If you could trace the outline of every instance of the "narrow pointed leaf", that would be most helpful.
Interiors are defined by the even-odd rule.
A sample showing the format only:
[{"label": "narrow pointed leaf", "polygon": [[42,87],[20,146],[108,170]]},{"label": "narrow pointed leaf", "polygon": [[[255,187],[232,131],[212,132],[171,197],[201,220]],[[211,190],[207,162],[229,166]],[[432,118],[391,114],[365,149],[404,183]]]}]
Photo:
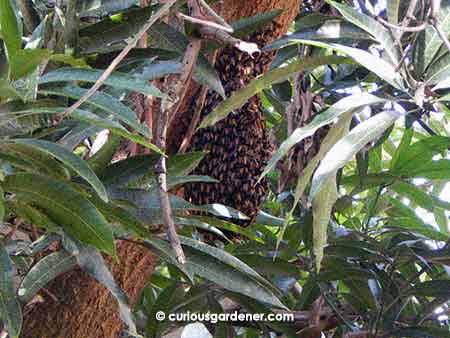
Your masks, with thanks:
[{"label": "narrow pointed leaf", "polygon": [[384,133],[400,116],[400,112],[388,110],[380,113],[363,122],[356,127],[346,136],[335,144],[325,156],[314,174],[310,195],[311,201],[317,193],[322,189],[330,176],[336,175],[337,170],[343,167],[358,152],[368,143],[374,141]]},{"label": "narrow pointed leaf", "polygon": [[367,15],[359,12],[355,9],[347,5],[333,1],[328,1],[331,5],[337,9],[342,15],[346,19],[367,32],[377,39],[377,40],[384,48],[386,52],[389,56],[392,62],[397,65],[400,59],[400,53],[391,34],[390,30],[385,27],[374,19]]},{"label": "narrow pointed leaf", "polygon": [[[86,102],[95,106],[115,116],[118,120],[127,124],[146,137],[150,138],[150,132],[147,127],[138,122],[135,112],[114,97],[104,92],[97,92],[89,98]],[[58,95],[78,99],[85,94],[87,90],[79,87],[71,86],[67,86],[65,87],[61,87],[47,88],[43,90],[39,92],[46,95]]]},{"label": "narrow pointed leaf", "polygon": [[32,299],[38,292],[42,288],[49,282],[59,275],[74,268],[77,263],[76,258],[72,255],[64,251],[60,251],[49,254],[40,260],[32,267],[23,280],[18,291],[19,299],[24,303],[26,303]]},{"label": "narrow pointed leaf", "polygon": [[238,109],[248,101],[248,99],[274,84],[285,81],[296,73],[307,69],[329,64],[349,63],[349,59],[337,56],[324,56],[322,57],[313,57],[295,61],[285,67],[271,70],[257,79],[253,81],[247,86],[234,93],[231,97],[222,102],[209,114],[204,118],[199,127],[199,129],[214,125],[217,122],[225,118],[231,111]]},{"label": "narrow pointed leaf", "polygon": [[62,181],[50,179],[48,177],[25,173],[20,174],[10,175],[5,179],[3,187],[5,191],[13,193],[22,201],[30,201],[44,210],[52,220],[65,229],[70,235],[84,243],[89,244],[115,257],[115,248],[112,230],[103,215],[99,213],[95,206],[81,194],[66,183]]},{"label": "narrow pointed leaf", "polygon": [[55,143],[44,140],[34,139],[17,139],[13,141],[13,143],[28,146],[53,156],[62,162],[68,167],[75,171],[79,175],[89,183],[103,200],[107,201],[108,199],[107,193],[105,188],[99,179],[85,161],[65,148]]},{"label": "narrow pointed leaf", "polygon": [[[104,71],[91,69],[69,68],[60,68],[46,74],[39,79],[39,84],[42,84],[58,82],[82,81],[84,82],[95,83]],[[164,94],[160,90],[143,79],[126,74],[117,72],[113,72],[103,84],[110,86],[138,92],[157,97],[164,97]]]},{"label": "narrow pointed leaf", "polygon": [[132,312],[128,302],[128,297],[124,292],[117,284],[112,274],[108,268],[101,254],[96,250],[90,247],[84,246],[78,249],[80,249],[79,253],[76,258],[80,267],[107,288],[110,293],[116,300],[119,306],[120,317],[127,326],[127,329],[131,335],[137,335],[137,331]]},{"label": "narrow pointed leaf", "polygon": [[11,338],[17,338],[19,337],[22,325],[22,314],[20,305],[16,297],[13,279],[14,275],[14,271],[13,264],[7,252],[4,247],[0,244],[0,322],[3,322],[6,330]]}]

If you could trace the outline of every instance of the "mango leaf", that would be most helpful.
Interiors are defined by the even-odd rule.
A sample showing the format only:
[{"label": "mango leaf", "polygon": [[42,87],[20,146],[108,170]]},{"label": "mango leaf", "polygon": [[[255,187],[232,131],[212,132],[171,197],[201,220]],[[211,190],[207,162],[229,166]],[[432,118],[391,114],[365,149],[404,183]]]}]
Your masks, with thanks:
[{"label": "mango leaf", "polygon": [[22,325],[22,314],[21,307],[16,297],[14,284],[13,280],[14,276],[14,271],[13,264],[7,252],[4,247],[0,244],[0,319],[3,323],[7,332],[11,338],[17,338],[19,337]]},{"label": "mango leaf", "polygon": [[390,168],[391,170],[397,166],[398,164],[399,158],[404,155],[404,153],[409,146],[411,142],[412,138],[414,134],[414,130],[413,128],[409,128],[404,131],[401,141],[400,142],[400,143],[392,156],[392,158],[390,164]]},{"label": "mango leaf", "polygon": [[349,63],[349,59],[336,56],[323,56],[321,57],[314,57],[306,58],[292,62],[288,66],[271,70],[257,79],[252,81],[249,85],[232,94],[229,98],[223,101],[209,114],[205,117],[198,128],[205,128],[213,125],[217,122],[227,117],[230,112],[236,109],[238,109],[248,101],[248,99],[274,84],[285,81],[296,73],[311,68],[315,68],[322,65],[331,64]]},{"label": "mango leaf", "polygon": [[59,251],[50,254],[38,261],[30,270],[22,281],[18,290],[19,299],[24,303],[29,302],[38,292],[42,288],[49,282],[59,275],[72,269],[77,265],[77,261],[74,256],[64,251]]},{"label": "mango leaf", "polygon": [[[88,124],[110,130],[114,134],[121,136],[145,147],[159,154],[163,155],[161,150],[153,144],[148,142],[145,138],[140,135],[133,134],[121,125],[116,122],[109,119],[102,118],[86,110],[76,109],[71,115],[72,118],[80,121],[86,122]],[[66,108],[45,108],[37,107],[32,109],[13,112],[16,116],[15,118],[22,116],[45,114],[63,114]],[[82,134],[82,139],[86,138],[85,134]],[[78,144],[80,140],[74,143]]]},{"label": "mango leaf", "polygon": [[101,254],[92,247],[82,246],[79,249],[79,253],[76,258],[80,267],[107,288],[108,290],[118,303],[121,318],[127,326],[127,330],[132,335],[137,335],[137,331],[132,312],[128,303],[128,299],[126,295],[116,283],[112,274],[106,265]]},{"label": "mango leaf", "polygon": [[233,256],[221,250],[203,243],[184,237],[180,237],[187,256],[186,268],[202,278],[209,280],[217,284],[230,291],[240,293],[259,301],[278,307],[285,308],[284,306],[273,292],[273,286],[250,267]]},{"label": "mango leaf", "polygon": [[389,226],[397,227],[415,233],[420,234],[427,237],[427,238],[439,241],[446,241],[448,238],[448,234],[441,232],[432,225],[424,222],[421,218],[417,216],[416,212],[410,207],[405,205],[398,200],[388,195],[387,199],[391,205],[391,207],[385,211],[390,216],[387,220]]},{"label": "mango leaf", "polygon": [[[150,132],[147,127],[138,122],[136,115],[130,108],[122,103],[114,97],[104,92],[97,92],[89,98],[86,102],[107,112],[115,116],[118,120],[127,124],[146,137],[150,139]],[[48,88],[38,91],[42,94],[47,95],[58,95],[72,98],[73,99],[78,99],[85,94],[87,90],[79,87],[71,86],[67,86],[61,87]]]},{"label": "mango leaf", "polygon": [[342,139],[337,142],[325,156],[316,171],[313,178],[310,194],[311,201],[317,193],[321,190],[326,182],[328,182],[328,178],[335,175],[338,169],[342,167],[358,152],[368,143],[374,141],[384,133],[401,115],[398,111],[387,110],[376,115],[363,122],[356,127],[347,135]]},{"label": "mango leaf", "polygon": [[428,67],[423,76],[426,84],[430,85],[434,85],[433,90],[444,88],[448,88],[450,84],[448,77],[450,73],[450,54],[447,53],[443,56],[439,58]]},{"label": "mango leaf", "polygon": [[[80,81],[93,83],[97,81],[104,71],[99,70],[74,68],[59,68],[43,75],[39,80],[39,84],[43,84],[57,82],[61,82]],[[137,92],[157,97],[163,97],[165,96],[160,90],[143,79],[119,72],[113,72],[104,83],[105,85]]]},{"label": "mango leaf", "polygon": [[313,251],[315,259],[316,272],[320,271],[324,251],[327,241],[327,231],[331,213],[334,205],[338,197],[336,177],[335,175],[330,175],[325,179],[323,188],[315,194],[312,200],[313,222]]},{"label": "mango leaf", "polygon": [[[414,50],[414,60],[416,68],[418,68],[419,74],[428,69],[432,62],[435,61],[441,46],[443,46],[443,41],[437,32],[433,27],[429,26],[425,30],[420,32],[418,38],[419,44],[416,43]],[[440,1],[440,9],[437,14],[436,22],[444,35],[447,36],[450,34],[450,1],[446,0]]]},{"label": "mango leaf", "polygon": [[18,50],[10,60],[9,58],[10,74],[10,78],[14,80],[21,78],[33,72],[37,67],[40,64],[46,59],[50,57],[51,53],[48,49],[25,49],[23,50]]},{"label": "mango leaf", "polygon": [[[151,45],[154,47],[176,52],[180,55],[184,55],[189,42],[186,36],[185,36],[169,25],[163,22],[161,22],[152,26],[148,33],[151,40]],[[205,56],[200,55],[194,68],[193,75],[195,80],[201,84],[206,85],[218,93],[223,97],[225,97],[225,92],[219,77],[215,69],[206,58]]]},{"label": "mango leaf", "polygon": [[340,42],[343,40],[372,40],[373,38],[361,29],[347,22],[340,20],[328,20],[318,27],[309,28],[292,33],[274,42],[263,48],[263,51],[269,51],[300,43],[304,40],[309,40],[331,42]]},{"label": "mango leaf", "polygon": [[439,297],[445,297],[446,299],[450,299],[450,280],[431,280],[420,283],[415,284],[412,288],[408,290],[407,294],[416,296]]},{"label": "mango leaf", "polygon": [[[129,202],[135,205],[141,212],[140,217],[144,219],[149,219],[160,215],[160,204],[158,196],[155,191],[143,189],[125,188],[110,188],[109,192],[111,199],[121,200]],[[248,217],[239,211],[230,207],[217,203],[201,205],[194,205],[175,195],[169,195],[172,208],[175,212],[189,210],[207,212],[219,217],[240,219],[241,220],[248,220]]]},{"label": "mango leaf", "polygon": [[21,47],[21,33],[18,20],[10,0],[4,0],[0,2],[0,27],[2,39],[5,44],[9,60]]},{"label": "mango leaf", "polygon": [[18,199],[25,201],[30,201],[34,203],[42,209],[46,211],[50,218],[61,226],[72,236],[87,244],[89,244],[111,255],[115,256],[115,249],[112,230],[102,214],[81,194],[66,183],[62,181],[54,180],[47,177],[26,173],[18,173],[20,174],[10,175],[5,179],[3,187],[5,191],[15,193]]},{"label": "mango leaf", "polygon": [[307,137],[312,135],[321,127],[331,123],[338,117],[347,112],[369,105],[385,102],[385,100],[364,92],[363,94],[355,94],[342,99],[315,117],[308,125],[296,129],[280,146],[276,152],[269,161],[261,176],[261,178],[268,174],[275,166],[277,162],[287,154],[292,147]]},{"label": "mango leaf", "polygon": [[421,167],[414,170],[409,171],[407,175],[411,177],[430,179],[439,179],[446,180],[450,179],[450,160],[438,160],[431,162],[425,166],[421,166]]},{"label": "mango leaf", "polygon": [[408,198],[411,202],[431,212],[435,211],[435,208],[443,208],[449,210],[450,208],[450,203],[441,200],[437,197],[431,195],[427,192],[415,185],[414,184],[401,181],[399,181],[388,187],[392,190],[403,196]]},{"label": "mango leaf", "polygon": [[90,184],[103,200],[108,201],[106,189],[89,166],[82,159],[65,148],[55,143],[44,140],[34,139],[16,139],[12,141],[12,143],[33,148],[55,157],[67,166],[73,170]]},{"label": "mango leaf", "polygon": [[425,167],[430,163],[435,155],[445,152],[450,146],[450,141],[448,137],[440,136],[432,136],[418,141],[407,147],[402,147],[402,152],[398,154],[394,163],[392,170],[394,173],[403,174]]},{"label": "mango leaf", "polygon": [[353,8],[347,5],[333,1],[326,1],[337,9],[342,15],[346,19],[367,32],[373,36],[383,47],[394,65],[398,65],[400,58],[400,52],[398,48],[395,43],[390,30],[385,27],[380,23],[375,20],[369,16],[360,12]]},{"label": "mango leaf", "polygon": [[22,97],[19,92],[15,89],[13,85],[9,83],[10,82],[4,79],[0,79],[0,99],[22,99]]},{"label": "mango leaf", "polygon": [[310,40],[302,40],[302,43],[323,48],[328,48],[333,49],[346,55],[356,62],[375,74],[382,79],[397,89],[404,91],[406,90],[403,79],[395,65],[371,53],[361,49],[350,47],[335,43],[327,43]]},{"label": "mango leaf", "polygon": [[23,170],[64,180],[70,179],[70,173],[67,168],[50,155],[37,149],[10,142],[0,142],[0,157],[14,167]]}]

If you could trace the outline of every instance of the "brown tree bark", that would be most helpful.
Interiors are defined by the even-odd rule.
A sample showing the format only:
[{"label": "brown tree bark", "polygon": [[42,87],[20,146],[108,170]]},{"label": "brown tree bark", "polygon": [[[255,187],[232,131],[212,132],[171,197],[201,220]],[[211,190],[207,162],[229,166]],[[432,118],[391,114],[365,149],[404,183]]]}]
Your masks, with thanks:
[{"label": "brown tree bark", "polygon": [[[49,296],[42,303],[34,305],[31,309],[25,309],[24,325],[22,338],[111,338],[116,337],[123,327],[119,317],[115,300],[111,297],[106,289],[96,281],[79,270],[75,270],[61,276],[47,286]],[[119,243],[118,248],[120,263],[112,265],[113,273],[117,281],[127,294],[132,305],[136,300],[139,293],[145,285],[155,268],[157,260],[149,251],[129,243]],[[276,30],[272,33],[271,39],[284,34],[297,12],[302,0],[225,0],[223,14],[228,21],[232,21],[264,12],[280,9],[284,10],[283,14],[277,18]]]}]

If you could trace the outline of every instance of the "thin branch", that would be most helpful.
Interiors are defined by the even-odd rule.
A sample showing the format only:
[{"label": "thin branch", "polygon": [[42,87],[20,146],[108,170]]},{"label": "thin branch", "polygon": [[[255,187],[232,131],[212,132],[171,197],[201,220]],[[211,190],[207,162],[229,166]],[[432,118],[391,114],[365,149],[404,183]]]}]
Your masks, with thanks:
[{"label": "thin branch", "polygon": [[191,121],[187,132],[182,142],[178,152],[181,153],[185,153],[190,145],[193,135],[195,134],[196,128],[201,117],[201,113],[206,99],[209,88],[205,86],[202,87],[199,95],[197,99],[194,115]]},{"label": "thin branch", "polygon": [[392,24],[388,22],[382,18],[378,16],[375,19],[385,26],[389,28],[405,32],[419,32],[424,30],[428,27],[428,23],[426,22],[421,23],[420,25],[414,26],[413,27],[401,25],[402,26]]},{"label": "thin branch", "polygon": [[221,30],[231,33],[235,32],[234,31],[233,29],[214,22],[206,20],[201,19],[196,17],[192,17],[184,14],[183,13],[179,13],[176,15],[180,18],[190,22],[193,23],[218,29]]},{"label": "thin branch", "polygon": [[[192,77],[193,70],[201,48],[201,41],[196,39],[191,41],[186,50],[183,60],[183,70],[180,76],[174,75],[169,76],[165,81],[164,88],[169,95],[162,99],[160,112],[158,116],[156,127],[156,136],[155,143],[159,148],[165,152],[166,148],[167,132],[170,121],[176,114],[187,92],[189,83]],[[181,264],[186,264],[186,258],[179,238],[177,234],[176,227],[173,219],[172,210],[169,197],[167,183],[167,176],[166,157],[161,155],[155,167],[155,172],[157,176],[158,194],[160,202],[162,218],[170,244],[175,253],[177,261]],[[198,14],[198,7],[197,0],[190,0],[188,3],[194,15]]]},{"label": "thin branch", "polygon": [[445,45],[448,50],[450,51],[450,42],[446,35],[442,30],[437,21],[433,18],[430,19],[432,26],[436,31],[439,36]]},{"label": "thin branch", "polygon": [[154,14],[131,40],[129,41],[127,45],[120,53],[111,63],[110,65],[102,74],[92,87],[76,102],[63,113],[66,115],[68,115],[72,113],[91,97],[103,84],[119,64],[126,56],[137,44],[142,37],[144,36],[148,29],[162,17],[165,16],[170,9],[178,0],[170,0]]}]

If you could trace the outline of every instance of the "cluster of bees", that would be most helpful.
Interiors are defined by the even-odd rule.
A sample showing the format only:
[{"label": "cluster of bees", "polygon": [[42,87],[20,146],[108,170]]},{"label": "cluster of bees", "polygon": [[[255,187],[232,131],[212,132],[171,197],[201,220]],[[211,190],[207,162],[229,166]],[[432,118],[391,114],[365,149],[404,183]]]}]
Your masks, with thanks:
[{"label": "cluster of bees", "polygon": [[[220,183],[193,183],[185,186],[185,196],[194,204],[220,203],[234,208],[244,213],[252,219],[256,216],[267,193],[268,185],[265,179],[258,183],[259,178],[271,155],[272,151],[265,125],[265,121],[261,107],[261,103],[258,97],[252,97],[242,108],[231,113],[223,120],[210,127],[200,130],[194,135],[190,151],[204,151],[209,152],[193,173],[197,175],[208,175],[220,181]],[[273,58],[273,54],[264,53],[251,56],[231,47],[227,47],[220,52],[215,65],[220,77],[227,96],[245,86],[257,76],[265,71]],[[216,93],[209,91],[202,113],[202,117],[208,115],[223,99]],[[273,30],[274,23],[270,28],[255,34],[247,40],[262,46],[270,40]],[[192,104],[192,110],[196,104]]]}]

